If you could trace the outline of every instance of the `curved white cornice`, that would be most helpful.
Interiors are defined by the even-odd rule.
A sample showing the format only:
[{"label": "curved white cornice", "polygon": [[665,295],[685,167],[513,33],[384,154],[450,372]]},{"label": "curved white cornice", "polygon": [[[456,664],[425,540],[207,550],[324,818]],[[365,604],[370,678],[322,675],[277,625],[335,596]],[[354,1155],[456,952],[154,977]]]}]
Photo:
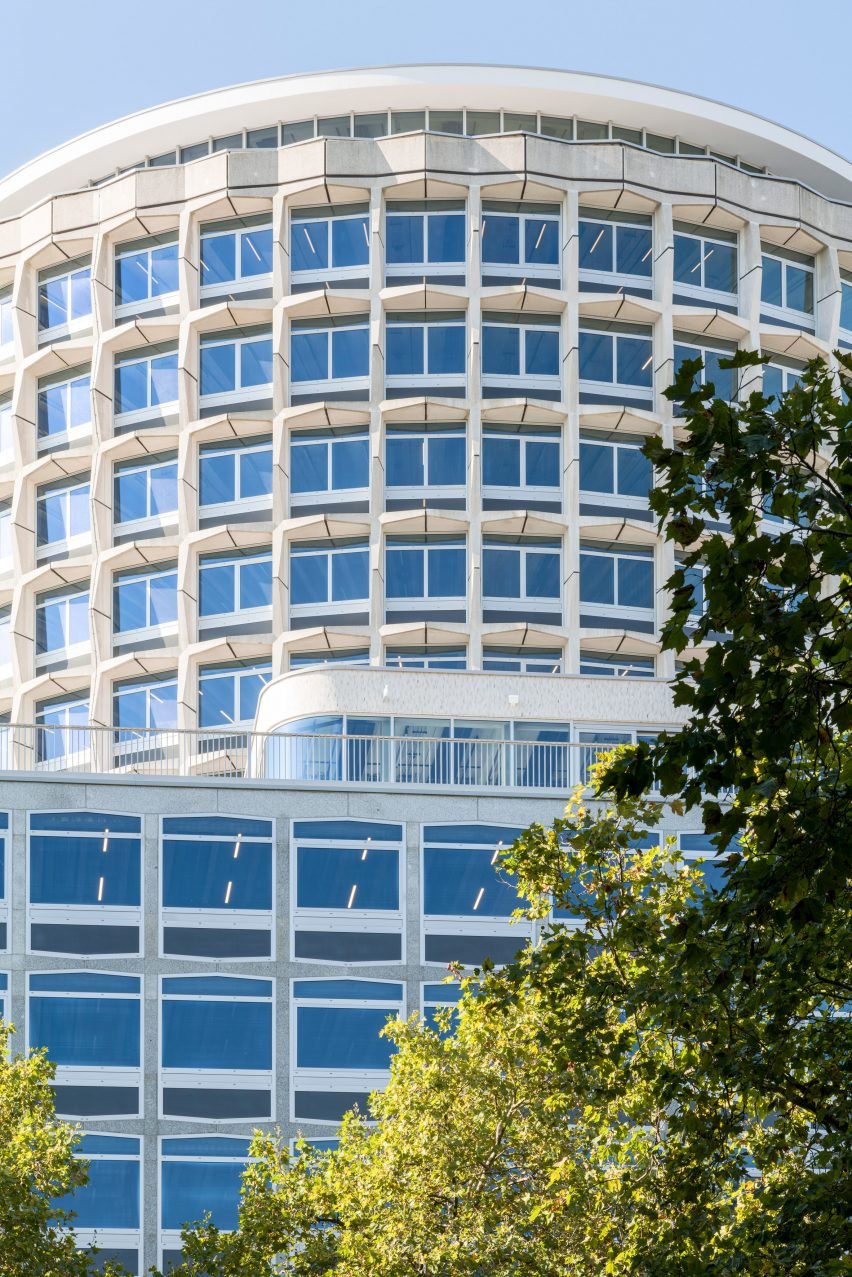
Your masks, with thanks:
[{"label": "curved white cornice", "polygon": [[365,68],[279,77],[202,93],[138,112],[97,128],[39,156],[0,181],[0,217],[13,216],[55,194],[79,189],[115,170],[209,137],[315,116],[394,109],[453,108],[496,109],[579,117],[676,136],[726,155],[738,155],[751,165],[768,167],[771,173],[796,180],[833,199],[852,203],[852,163],[802,135],[756,115],[706,98],[638,82],[577,72],[509,66],[434,64]]}]

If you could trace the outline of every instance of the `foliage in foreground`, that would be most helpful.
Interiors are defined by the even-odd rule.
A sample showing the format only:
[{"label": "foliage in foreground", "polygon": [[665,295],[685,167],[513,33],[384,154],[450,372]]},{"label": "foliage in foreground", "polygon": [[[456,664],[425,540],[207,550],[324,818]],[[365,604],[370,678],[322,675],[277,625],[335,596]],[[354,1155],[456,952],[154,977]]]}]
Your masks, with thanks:
[{"label": "foliage in foreground", "polygon": [[[683,731],[619,755],[598,778],[608,808],[589,812],[579,797],[551,830],[534,825],[505,858],[534,914],[544,917],[554,895],[583,926],[554,928],[504,972],[484,974],[460,1006],[455,1034],[441,1037],[415,1020],[388,1029],[399,1047],[387,1093],[373,1098],[374,1127],[354,1114],[345,1122],[338,1153],[292,1157],[274,1137],[259,1136],[246,1178],[238,1232],[228,1237],[207,1226],[186,1234],[187,1273],[455,1277],[601,1277],[832,1277],[852,1271],[849,1213],[851,1020],[841,1012],[852,997],[849,879],[852,842],[852,625],[852,414],[824,365],[816,364],[779,406],[756,395],[735,408],[690,385],[697,366],[686,366],[671,396],[685,403],[685,438],[676,450],[648,443],[661,480],[651,500],[680,556],[665,647],[707,649],[686,661],[674,694],[692,717]],[[635,851],[641,830],[658,827],[654,788],[701,809],[727,855],[727,885],[715,895],[667,849]],[[704,569],[705,611],[696,623],[688,569]],[[770,503],[781,525],[762,521]],[[840,370],[848,391],[852,360]]]},{"label": "foliage in foreground", "polygon": [[[86,1277],[97,1270],[92,1255],[76,1250],[73,1235],[66,1230],[73,1220],[72,1212],[54,1201],[84,1186],[87,1180],[86,1164],[73,1154],[80,1137],[74,1128],[56,1120],[52,1084],[54,1069],[43,1052],[11,1058],[8,1050],[11,1030],[0,1021],[0,1277]],[[112,1273],[118,1271],[108,1266],[102,1271]]]}]

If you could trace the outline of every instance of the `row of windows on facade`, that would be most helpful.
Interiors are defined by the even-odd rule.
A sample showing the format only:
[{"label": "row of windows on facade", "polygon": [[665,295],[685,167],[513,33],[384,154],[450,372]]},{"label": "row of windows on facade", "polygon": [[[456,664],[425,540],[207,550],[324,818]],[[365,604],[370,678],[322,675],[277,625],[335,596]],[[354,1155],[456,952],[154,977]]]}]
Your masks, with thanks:
[{"label": "row of windows on facade", "polygon": [[[388,397],[403,397],[418,390],[445,397],[465,398],[467,387],[467,337],[464,313],[428,312],[388,316],[385,356],[385,378]],[[564,397],[560,320],[552,315],[486,316],[482,329],[482,390],[486,399],[525,396],[559,402]],[[325,399],[369,400],[370,340],[366,317],[293,321],[290,351],[290,399],[293,404]],[[618,404],[650,411],[654,409],[654,336],[650,326],[611,321],[583,320],[578,339],[579,400],[581,404]],[[202,418],[233,410],[267,413],[272,407],[274,350],[270,329],[257,327],[204,336],[200,346],[200,410]],[[177,345],[165,342],[114,357],[114,428],[118,433],[175,421],[178,410],[179,369]],[[44,453],[87,442],[92,434],[93,406],[90,370],[83,366],[38,380],[35,441]],[[717,396],[732,401],[739,390],[735,370],[720,366],[737,352],[737,343],[675,332],[673,373],[687,360],[700,360]],[[765,394],[778,396],[798,381],[805,366],[799,361],[771,353],[762,373]],[[0,400],[0,464],[15,456],[15,423],[11,395]],[[305,479],[294,474],[295,493]]]},{"label": "row of windows on facade", "polygon": [[[244,149],[275,149],[319,137],[374,139],[420,131],[468,137],[524,132],[536,134],[554,140],[570,142],[617,141],[665,154],[695,157],[709,157],[756,175],[763,175],[768,171],[738,157],[719,153],[677,137],[662,135],[652,130],[572,117],[555,116],[546,113],[472,109],[434,109],[348,113],[274,124],[266,127],[237,131],[152,156],[119,170],[119,174],[145,167],[168,167],[186,164],[213,154]],[[116,174],[112,173],[91,183],[96,185],[109,180]]]},{"label": "row of windows on facade", "polygon": [[[384,263],[388,285],[425,281],[464,286],[469,239],[464,202],[401,204],[385,215]],[[562,237],[559,205],[508,205],[485,203],[481,233],[482,283],[496,286],[526,281],[557,288],[562,285]],[[293,211],[290,230],[290,274],[293,291],[340,283],[350,287],[369,284],[370,249],[369,214],[362,206]],[[580,288],[592,291],[616,291],[651,297],[655,257],[650,216],[602,210],[582,211],[578,228]],[[269,219],[255,217],[202,226],[199,253],[201,303],[271,295],[274,243]],[[688,305],[696,302],[736,312],[738,301],[738,245],[736,233],[676,224],[672,262],[676,302]],[[116,322],[176,307],[179,283],[177,237],[157,236],[116,248],[114,288]],[[762,254],[761,305],[764,319],[813,329],[815,257],[765,243]],[[88,328],[92,312],[91,267],[86,259],[39,273],[38,320],[41,341],[55,341]],[[14,339],[11,292],[0,294],[0,349]],[[840,328],[852,334],[852,275],[843,276]]]},{"label": "row of windows on facade", "polygon": [[[384,551],[383,595],[387,623],[416,619],[466,621],[468,613],[468,554],[464,536],[387,536]],[[483,539],[480,601],[483,621],[534,620],[553,625],[563,625],[564,583],[562,538],[495,536]],[[289,558],[289,622],[292,629],[344,620],[348,623],[368,623],[370,602],[370,546],[365,539],[292,543]],[[606,626],[614,622],[649,634],[655,631],[655,575],[653,547],[589,542],[581,543],[579,555],[580,626]],[[273,555],[268,547],[239,553],[221,552],[198,559],[198,627],[201,637],[216,636],[225,625],[230,633],[269,634],[272,622]],[[115,573],[112,592],[112,632],[115,651],[177,636],[179,599],[177,565],[166,563]],[[35,656],[44,665],[69,661],[90,652],[90,593],[87,581],[35,595]],[[9,611],[0,616],[0,667],[11,662],[12,621]],[[700,581],[695,577],[695,611],[701,612]]]}]

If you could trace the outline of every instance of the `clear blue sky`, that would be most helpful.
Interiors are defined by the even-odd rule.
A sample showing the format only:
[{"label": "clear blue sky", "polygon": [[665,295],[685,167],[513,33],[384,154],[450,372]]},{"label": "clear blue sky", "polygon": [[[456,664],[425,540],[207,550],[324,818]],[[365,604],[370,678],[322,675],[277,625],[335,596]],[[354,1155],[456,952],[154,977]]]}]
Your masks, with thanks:
[{"label": "clear blue sky", "polygon": [[686,90],[741,106],[798,130],[852,158],[852,118],[849,70],[852,51],[852,0],[706,0],[397,0],[153,0],[1,0],[0,175],[8,172],[38,153],[118,116],[203,90],[280,74],[373,64],[434,61],[516,63],[612,74]]}]

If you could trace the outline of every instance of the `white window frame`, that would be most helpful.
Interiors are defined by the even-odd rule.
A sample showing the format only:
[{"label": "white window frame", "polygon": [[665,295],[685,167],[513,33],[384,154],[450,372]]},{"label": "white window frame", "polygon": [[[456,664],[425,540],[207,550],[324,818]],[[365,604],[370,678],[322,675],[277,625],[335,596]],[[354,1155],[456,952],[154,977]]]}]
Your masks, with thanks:
[{"label": "white window frame", "polygon": [[[291,461],[290,472],[292,476],[292,455],[294,449],[323,445],[326,450],[326,488],[300,492],[290,491],[290,504],[294,514],[299,514],[299,505],[314,505],[320,496],[329,504],[369,499],[370,491],[369,483],[370,461],[370,442],[369,429],[341,435],[321,436],[296,432],[291,433],[289,444]],[[368,448],[368,485],[359,487],[336,488],[332,486],[333,465],[332,454],[334,446],[339,443],[352,442],[356,440],[366,440]]]},{"label": "white window frame", "polygon": [[455,262],[439,262],[435,263],[428,261],[428,219],[433,216],[456,216],[463,220],[465,227],[465,242],[468,243],[467,222],[467,213],[465,209],[457,209],[412,211],[407,209],[396,210],[392,203],[385,205],[384,216],[385,243],[387,243],[387,217],[420,219],[423,223],[424,260],[401,263],[385,263],[385,274],[389,286],[393,285],[397,277],[408,277],[413,273],[434,276],[455,276],[467,274],[467,257]]},{"label": "white window frame", "polygon": [[[527,442],[556,444],[558,451],[558,468],[561,476],[563,451],[561,434],[538,434],[519,431],[500,431],[490,430],[486,427],[483,431],[482,440],[482,496],[509,500],[517,498],[521,494],[552,501],[556,499],[562,501],[562,489],[560,481],[552,486],[532,485],[527,482]],[[484,476],[486,442],[493,440],[505,441],[507,439],[519,441],[520,467],[520,481],[518,486],[486,484]]]},{"label": "white window frame", "polygon": [[[212,519],[226,516],[236,511],[250,513],[264,513],[270,510],[272,503],[272,493],[257,497],[245,497],[240,496],[241,480],[241,460],[243,456],[266,452],[270,454],[270,465],[272,469],[272,445],[271,440],[267,443],[260,443],[246,447],[224,446],[201,450],[199,454],[199,511],[202,517]],[[224,456],[234,456],[235,495],[232,501],[204,504],[201,500],[200,472],[202,460],[208,457]]]},{"label": "white window frame", "polygon": [[[581,677],[592,678],[613,678],[617,679],[626,678],[655,679],[656,671],[654,667],[654,658],[639,658],[628,656],[609,655],[595,651],[585,651],[581,648],[580,657]],[[582,670],[583,663],[591,658],[598,658],[603,666],[606,662],[612,665],[611,671],[590,673]],[[635,661],[649,659],[651,663],[651,669],[635,673]]]},{"label": "white window frame", "polygon": [[[483,542],[483,583],[482,604],[493,609],[527,606],[539,610],[561,614],[562,610],[564,586],[563,553],[564,548],[561,540],[546,544],[514,544],[490,541],[486,538]],[[484,566],[485,549],[516,553],[520,552],[521,578],[521,591],[518,597],[492,596],[485,593]],[[557,598],[530,596],[527,592],[527,558],[530,553],[556,553],[559,565],[560,591]]]},{"label": "white window frame", "polygon": [[417,440],[421,445],[421,454],[425,482],[421,486],[393,485],[386,480],[385,486],[386,494],[401,498],[414,498],[426,495],[434,502],[444,497],[467,496],[467,483],[454,485],[440,484],[431,484],[430,476],[429,442],[434,439],[447,438],[462,439],[465,445],[465,470],[468,471],[467,440],[467,433],[463,423],[458,429],[448,430],[405,429],[385,431],[384,449],[385,463],[385,476],[388,472],[387,459],[387,448],[390,441],[397,439]]},{"label": "white window frame", "polygon": [[[431,610],[457,610],[459,606],[467,606],[468,556],[466,538],[462,536],[440,541],[435,541],[424,538],[421,542],[396,541],[393,537],[385,539],[384,555],[385,606],[395,610],[419,613],[427,603]],[[463,549],[465,557],[465,591],[458,595],[431,595],[429,581],[430,549],[458,549]],[[388,577],[387,554],[389,550],[419,553],[423,556],[423,572],[424,588],[422,598],[410,598],[390,595],[388,591]]]},{"label": "white window frame", "polygon": [[[172,678],[161,679],[143,678],[134,679],[118,687],[114,683],[111,690],[112,740],[111,747],[114,765],[120,767],[124,758],[131,758],[140,751],[176,749],[178,745],[177,727],[159,728],[151,726],[151,699],[156,697],[155,688],[174,685],[177,700],[177,675]],[[143,727],[119,725],[115,720],[115,708],[116,698],[126,694],[133,694],[142,689],[145,693],[145,712],[146,722]]]},{"label": "white window frame", "polygon": [[[288,244],[291,265],[290,270],[291,282],[298,283],[323,282],[327,281],[344,282],[350,279],[362,278],[370,273],[372,253],[370,226],[370,214],[368,210],[356,213],[322,216],[301,217],[294,211],[290,214],[290,237]],[[299,270],[292,267],[292,238],[295,231],[301,224],[324,222],[327,226],[327,231],[329,250],[329,267]],[[368,254],[367,263],[352,266],[336,267],[331,264],[332,240],[332,223],[337,222],[362,220],[366,219],[365,232]]]},{"label": "white window frame", "polygon": [[[305,327],[291,330],[290,337],[290,366],[292,370],[292,343],[295,336],[324,334],[326,338],[326,376],[317,380],[305,381],[290,380],[290,397],[294,394],[301,396],[321,396],[323,391],[331,390],[340,391],[369,389],[370,379],[369,365],[371,361],[369,348],[370,326],[368,321],[350,325]],[[368,335],[368,370],[366,374],[353,377],[334,378],[331,374],[331,353],[332,337],[335,332],[362,330]]]},{"label": "white window frame", "polygon": [[535,938],[538,930],[536,923],[527,920],[514,922],[512,916],[490,915],[471,916],[458,914],[426,914],[425,907],[425,852],[427,847],[445,848],[482,853],[483,857],[490,855],[493,862],[499,849],[508,850],[509,845],[499,839],[491,850],[487,843],[466,843],[459,840],[452,843],[433,843],[425,841],[426,828],[455,828],[462,824],[476,823],[488,828],[491,822],[467,821],[459,819],[454,821],[430,821],[421,823],[419,829],[420,892],[419,907],[421,928],[420,945],[420,959],[423,966],[446,969],[445,961],[428,960],[426,956],[426,941],[429,936],[493,938],[517,938],[519,951],[525,943]]},{"label": "white window frame", "polygon": [[[47,541],[36,546],[36,557],[37,561],[55,557],[59,553],[70,555],[87,548],[91,545],[91,525],[88,530],[56,541]],[[36,494],[37,516],[35,521],[38,528],[38,506],[47,499],[61,495],[66,508],[65,512],[66,526],[70,525],[71,494],[88,488],[91,497],[91,482],[89,478],[79,483],[72,482],[57,488],[51,488]]]},{"label": "white window frame", "polygon": [[[178,571],[176,566],[162,569],[133,571],[115,574],[112,583],[113,592],[112,601],[112,640],[122,640],[129,635],[135,635],[141,643],[153,638],[166,637],[178,633],[178,619],[162,624],[150,624],[151,610],[151,583],[154,578],[174,576],[176,595],[178,586]],[[146,616],[149,623],[136,629],[120,630],[116,628],[116,591],[120,585],[140,583],[144,581],[146,588]]]},{"label": "white window frame", "polygon": [[696,241],[699,246],[699,264],[692,270],[697,273],[696,282],[687,282],[673,279],[674,291],[685,296],[714,301],[726,306],[738,305],[738,288],[732,292],[711,288],[704,283],[706,261],[718,246],[734,250],[737,266],[737,276],[739,276],[739,244],[724,240],[714,239],[712,235],[704,235],[675,229],[673,235]]},{"label": "white window frame", "polygon": [[[269,843],[271,860],[272,894],[272,907],[268,909],[209,909],[198,906],[187,909],[176,906],[166,906],[164,902],[164,871],[159,873],[159,951],[161,957],[170,961],[202,962],[211,960],[198,955],[172,953],[166,951],[164,933],[166,927],[189,928],[202,932],[206,929],[222,929],[266,931],[270,934],[270,954],[268,958],[254,956],[244,957],[224,956],[220,961],[224,963],[260,963],[275,961],[276,952],[275,904],[277,883],[276,822],[274,817],[264,818],[269,820],[271,828],[269,836],[246,834],[245,841]],[[165,820],[171,817],[160,816],[159,823],[160,866],[164,866],[164,844],[167,839],[171,842],[205,843],[222,843],[233,846],[236,857],[243,835],[174,833],[165,831]],[[213,817],[238,818],[224,812],[203,813],[192,811],[193,817]]]},{"label": "white window frame", "polygon": [[429,355],[429,344],[432,332],[442,328],[461,328],[465,333],[465,366],[467,362],[466,314],[460,311],[459,319],[434,321],[425,320],[408,322],[394,322],[386,315],[385,326],[386,337],[389,330],[418,329],[422,334],[422,354],[424,371],[420,373],[402,374],[391,374],[385,371],[385,383],[386,389],[413,387],[421,387],[426,390],[439,389],[444,387],[465,390],[467,382],[466,370],[461,373],[432,373],[428,371]]},{"label": "white window frame", "polygon": [[[579,497],[603,506],[609,506],[615,509],[645,511],[649,509],[649,499],[645,498],[621,494],[617,491],[618,477],[617,453],[620,448],[630,448],[639,452],[646,441],[644,437],[634,443],[627,437],[621,437],[615,440],[593,438],[581,433],[579,443],[607,448],[613,452],[613,492],[607,493],[583,488],[580,479]],[[653,483],[653,467],[650,475]],[[582,471],[578,469],[578,478]]]},{"label": "white window frame", "polygon": [[231,620],[237,623],[271,619],[272,613],[272,601],[268,604],[242,609],[236,606],[229,611],[221,613],[202,613],[200,609],[201,585],[202,574],[205,570],[226,567],[234,567],[234,605],[238,603],[242,570],[245,566],[268,561],[270,568],[270,578],[273,579],[272,552],[271,548],[245,555],[213,556],[200,556],[198,564],[199,594],[199,607],[198,622],[201,627],[214,623],[220,624],[224,621]]},{"label": "white window frame", "polygon": [[[580,391],[595,394],[602,394],[601,387],[605,388],[604,392],[614,396],[623,396],[631,400],[639,398],[647,399],[648,409],[652,408],[654,400],[654,340],[652,332],[647,336],[630,333],[611,332],[595,329],[584,329],[581,321],[579,331],[610,338],[611,342],[611,359],[612,381],[601,381],[580,377],[579,385]],[[617,343],[624,340],[651,342],[651,354],[642,366],[642,370],[651,367],[651,384],[647,386],[629,383],[620,383],[616,380],[617,374]]]},{"label": "white window frame", "polygon": [[442,669],[441,662],[450,659],[462,659],[464,663],[452,668],[467,669],[467,645],[452,648],[447,651],[442,650],[443,645],[436,650],[435,646],[428,646],[425,651],[420,647],[409,648],[402,646],[393,649],[385,645],[382,660],[382,667],[390,669]]},{"label": "white window frame", "polygon": [[[61,606],[65,616],[65,630],[69,631],[69,617],[72,599],[85,597],[87,614],[91,606],[90,590],[82,591],[71,588],[60,594],[52,594],[48,597],[35,596],[36,636],[38,632],[38,615],[48,607]],[[64,644],[52,649],[48,649],[42,652],[35,650],[35,665],[37,670],[57,661],[62,653],[66,664],[91,650],[91,623],[87,638],[72,644]]]},{"label": "white window frame", "polygon": [[[310,603],[294,604],[291,600],[289,608],[291,617],[311,616],[317,609],[322,609],[325,614],[346,613],[353,609],[362,609],[370,605],[370,568],[369,561],[370,547],[366,541],[352,546],[330,546],[326,548],[319,547],[306,550],[300,550],[297,544],[290,546],[290,564],[295,554],[299,558],[324,556],[326,560],[326,599]],[[367,594],[363,599],[351,599],[336,601],[331,598],[332,590],[332,561],[334,555],[366,552],[368,556],[368,571]]]},{"label": "white window frame", "polygon": [[[531,210],[523,212],[498,211],[493,209],[482,210],[480,238],[483,242],[488,220],[493,218],[506,219],[516,219],[519,224],[519,263],[508,263],[486,262],[482,253],[481,274],[496,273],[509,276],[516,274],[519,282],[532,276],[538,279],[546,278],[561,283],[562,273],[561,214],[557,212],[537,213]],[[541,263],[527,262],[525,258],[526,244],[526,225],[528,221],[544,221],[556,224],[560,259],[555,265]]]},{"label": "white window frame", "polygon": [[[271,329],[269,335],[258,333],[250,336],[238,337],[219,337],[207,340],[202,336],[199,345],[199,403],[201,407],[223,407],[266,397],[266,391],[271,397],[273,382],[258,383],[242,387],[242,362],[241,353],[243,347],[269,340],[272,345]],[[222,392],[202,394],[200,389],[201,383],[200,361],[204,350],[231,345],[235,351],[235,384],[233,388]]]},{"label": "white window frame", "polygon": [[[406,960],[405,904],[406,900],[406,853],[403,822],[403,836],[402,841],[365,839],[359,840],[332,837],[326,838],[306,838],[295,834],[295,821],[291,821],[290,910],[290,929],[291,933],[290,960],[295,963],[308,963],[323,966],[358,968],[366,966],[402,966]],[[343,849],[361,850],[363,859],[369,850],[396,851],[398,859],[398,908],[394,910],[349,908],[345,909],[324,908],[320,909],[298,907],[298,850],[332,846]],[[332,931],[336,933],[397,935],[401,936],[399,960],[382,959],[378,964],[375,959],[342,963],[336,959],[296,958],[295,943],[297,930]]]},{"label": "white window frame", "polygon": [[[139,820],[139,831],[135,833],[129,831],[54,829],[33,831],[28,816],[26,835],[26,954],[43,954],[55,961],[65,957],[75,960],[89,958],[94,961],[111,960],[127,957],[141,957],[144,953],[144,940],[142,912],[145,895],[145,851],[141,817],[133,817]],[[100,904],[92,905],[66,904],[36,904],[30,900],[31,880],[31,846],[34,833],[39,838],[71,838],[78,836],[102,839],[107,853],[111,842],[137,840],[140,845],[140,902],[138,906]],[[91,926],[110,926],[114,925],[135,926],[139,927],[139,944],[135,953],[127,950],[89,955],[81,953],[64,954],[53,950],[42,950],[31,947],[32,923],[57,924],[69,923]],[[125,818],[127,813],[97,812],[107,816],[111,814]]]},{"label": "white window frame", "polygon": [[565,652],[560,650],[557,658],[553,663],[553,667],[545,673],[538,669],[527,669],[528,663],[538,665],[544,662],[543,656],[530,653],[529,657],[520,656],[510,650],[502,657],[499,647],[483,646],[482,667],[484,671],[498,674],[512,672],[493,669],[485,663],[490,660],[517,660],[520,667],[517,672],[523,674],[532,674],[539,677],[545,677],[562,675],[565,671]]},{"label": "white window frame", "polygon": [[[34,752],[35,771],[72,770],[85,767],[91,759],[91,735],[85,728],[68,722],[70,710],[84,705],[88,716],[89,710],[89,694],[83,697],[65,699],[60,703],[64,720],[62,724],[44,723],[43,718],[45,708],[35,713],[36,745]],[[60,740],[67,743],[68,739],[75,740],[71,732],[87,733],[83,739],[86,743],[84,749],[73,749],[68,752],[64,751],[54,757],[39,759],[40,740],[39,732],[46,733],[60,729]]]},{"label": "white window frame", "polygon": [[[244,276],[241,269],[242,255],[242,241],[244,237],[265,230],[273,231],[271,218],[268,222],[260,222],[255,225],[217,230],[205,230],[204,225],[200,227],[199,242],[199,295],[201,299],[219,298],[226,299],[230,294],[234,286],[244,284],[253,288],[261,289],[272,285],[272,271]],[[235,241],[235,277],[230,280],[205,284],[204,279],[202,248],[205,239],[220,238],[231,235]]]},{"label": "white window frame", "polygon": [[40,308],[40,296],[42,287],[48,284],[62,283],[65,296],[65,311],[67,316],[70,310],[71,282],[75,277],[84,275],[89,277],[89,296],[90,306],[89,311],[79,316],[68,318],[65,322],[43,327],[39,323],[38,328],[39,341],[44,341],[45,337],[51,341],[63,339],[91,327],[93,319],[91,281],[91,263],[60,274],[51,274],[49,278],[43,279],[40,274],[37,284],[37,316]]},{"label": "white window frame", "polygon": [[[626,620],[648,621],[656,622],[656,608],[654,603],[649,607],[635,607],[620,604],[617,599],[619,591],[619,569],[616,565],[614,577],[614,592],[617,600],[612,604],[585,601],[581,598],[579,602],[580,611],[592,611],[604,617],[622,618]],[[588,554],[620,561],[622,559],[634,561],[641,556],[635,555],[623,555],[617,550],[605,549],[583,541],[580,547],[580,556]],[[652,553],[641,557],[652,565],[653,596],[656,600],[657,584],[656,556]]]},{"label": "white window frame", "polygon": [[[270,1115],[276,1113],[276,1080],[277,1058],[276,1025],[276,979],[271,975],[234,974],[222,969],[159,975],[158,1038],[159,1042],[158,1073],[158,1113],[160,1120],[204,1124],[228,1124],[270,1122],[271,1118],[215,1117],[217,1118],[168,1115],[164,1112],[163,1095],[167,1087],[196,1090],[268,1091],[270,1096]],[[162,1062],[164,1045],[163,1014],[166,1002],[236,1002],[269,1005],[271,1016],[271,1069],[209,1069],[165,1067]],[[221,977],[237,980],[263,980],[270,984],[270,996],[221,994],[173,994],[164,992],[164,981],[168,979],[212,978]]]},{"label": "white window frame", "polygon": [[[177,524],[179,511],[177,456],[171,460],[162,460],[155,462],[141,460],[135,464],[113,468],[113,494],[112,509],[114,534],[141,533],[169,528]],[[144,517],[121,521],[117,519],[116,486],[122,477],[142,473],[146,475],[146,503],[148,514]],[[162,470],[170,467],[175,467],[176,494],[174,510],[159,515],[151,513],[152,493],[152,477],[155,471]]]},{"label": "white window frame", "polygon": [[[781,278],[782,284],[782,302],[780,306],[763,300],[761,292],[760,311],[770,319],[779,319],[789,324],[799,325],[804,318],[806,328],[813,328],[815,323],[817,294],[816,293],[816,272],[815,261],[809,265],[803,262],[792,261],[785,257],[767,250],[765,246],[761,245],[761,266],[764,258],[779,262],[782,268]],[[801,311],[787,305],[788,282],[787,271],[788,266],[811,275],[814,306],[811,311]]]},{"label": "white window frame", "polygon": [[152,274],[151,255],[158,250],[177,245],[177,238],[166,242],[139,247],[128,246],[124,248],[117,247],[114,256],[114,277],[116,296],[118,292],[118,264],[122,259],[147,254],[147,268],[148,298],[114,304],[114,318],[118,321],[128,317],[133,317],[154,311],[166,306],[172,301],[176,301],[179,295],[179,288],[167,293],[152,293]]},{"label": "white window frame", "polygon": [[[86,1065],[56,1065],[55,1080],[56,1086],[135,1087],[138,1095],[138,1108],[136,1114],[98,1114],[96,1119],[92,1114],[63,1114],[64,1120],[79,1119],[83,1121],[121,1120],[144,1117],[144,1078],[145,1045],[143,1011],[145,1000],[145,978],[141,971],[112,971],[99,967],[86,970],[79,968],[32,970],[27,973],[26,992],[26,1043],[29,1051],[32,1031],[31,1014],[31,999],[40,997],[54,999],[67,998],[108,999],[116,1001],[135,1001],[138,1005],[140,1028],[140,1063],[137,1067],[108,1065],[93,1067]],[[53,975],[90,974],[105,976],[129,976],[139,981],[139,993],[73,991],[30,991],[30,976]],[[50,955],[55,961],[59,955]]]},{"label": "white window frame", "polygon": [[[591,267],[579,267],[578,276],[581,286],[585,283],[607,283],[616,287],[626,285],[632,288],[639,288],[650,294],[653,290],[654,280],[653,227],[646,223],[604,219],[586,212],[580,207],[578,221],[598,227],[598,240],[602,237],[606,228],[613,228],[613,270],[601,270]],[[651,240],[651,246],[645,256],[650,258],[651,270],[648,276],[619,271],[617,267],[617,236],[621,227],[648,232]]]},{"label": "white window frame", "polygon": [[[42,393],[59,389],[63,391],[65,422],[65,429],[45,434],[40,433],[37,422],[36,429],[37,451],[53,450],[58,446],[71,446],[86,441],[91,437],[93,428],[91,405],[91,371],[70,377],[66,380],[52,382],[48,385],[37,388],[37,419],[38,417],[38,400]],[[89,394],[90,414],[89,421],[72,427],[69,423],[71,386],[85,381],[89,383]]]},{"label": "white window frame", "polygon": [[805,370],[804,367],[797,369],[790,368],[785,365],[775,363],[770,359],[768,366],[781,373],[782,379],[782,394],[788,393],[792,388],[800,383]]},{"label": "white window frame", "polygon": [[137,1205],[140,1227],[134,1230],[123,1230],[102,1227],[82,1228],[73,1222],[70,1227],[79,1250],[97,1246],[103,1252],[122,1250],[136,1250],[141,1260],[143,1217],[144,1155],[145,1139],[141,1135],[95,1130],[85,1130],[81,1134],[136,1140],[138,1147],[137,1155],[125,1153],[89,1152],[74,1154],[84,1161],[124,1162],[135,1161],[139,1164],[139,1195]]},{"label": "white window frame", "polygon": [[[390,1019],[395,1011],[399,1019],[405,1018],[407,986],[405,980],[392,981],[353,974],[349,976],[334,977],[330,975],[316,978],[301,976],[292,977],[290,984],[290,1111],[291,1121],[300,1124],[308,1119],[297,1118],[295,1114],[295,1098],[297,1090],[366,1093],[384,1090],[390,1078],[390,1069],[370,1070],[337,1068],[327,1069],[302,1068],[297,1065],[298,1039],[298,1009],[307,1005],[331,1009],[349,1009],[362,1008],[386,1010]],[[327,998],[296,997],[295,984],[323,982],[331,979],[370,980],[370,984],[387,986],[391,991],[401,987],[401,996],[390,993],[387,999]],[[339,1126],[339,1119],[310,1118],[311,1124]]]},{"label": "white window frame", "polygon": [[129,367],[136,364],[145,364],[147,380],[147,404],[141,408],[119,412],[114,409],[114,426],[127,426],[142,422],[147,422],[153,414],[160,416],[166,416],[177,408],[178,399],[156,404],[152,403],[152,365],[156,360],[175,357],[178,376],[179,374],[178,351],[169,351],[123,360],[118,355],[115,359],[113,370],[113,385],[115,389],[117,371],[119,367]]},{"label": "white window frame", "polygon": [[[639,726],[607,723],[583,722],[575,722],[572,738],[580,748],[576,750],[577,783],[585,783],[590,767],[596,763],[603,753],[624,744],[635,744],[643,740],[656,741],[661,733],[671,729],[652,725]],[[583,739],[585,736],[602,735],[609,737],[608,741],[595,742]]]},{"label": "white window frame", "polygon": [[506,329],[517,329],[520,334],[519,363],[520,370],[518,374],[506,374],[486,373],[483,366],[480,379],[484,385],[515,391],[522,387],[526,390],[559,390],[561,396],[562,373],[544,375],[540,374],[528,374],[524,372],[527,360],[526,351],[527,335],[531,333],[556,333],[558,340],[560,368],[562,363],[562,341],[561,326],[554,325],[530,324],[518,320],[517,322],[496,324],[490,321],[482,321],[483,336],[485,328]]}]

